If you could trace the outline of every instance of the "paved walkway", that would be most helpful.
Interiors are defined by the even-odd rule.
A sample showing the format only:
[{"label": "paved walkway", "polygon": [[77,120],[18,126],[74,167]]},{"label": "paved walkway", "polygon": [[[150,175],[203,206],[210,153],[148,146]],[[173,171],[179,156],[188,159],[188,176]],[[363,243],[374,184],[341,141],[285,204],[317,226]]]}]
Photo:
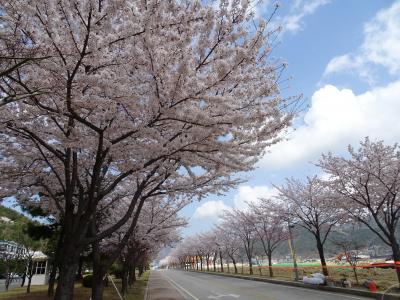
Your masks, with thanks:
[{"label": "paved walkway", "polygon": [[149,281],[147,287],[147,295],[145,300],[183,300],[185,299],[178,291],[173,285],[173,283],[171,282],[162,275],[163,271],[151,271]]}]

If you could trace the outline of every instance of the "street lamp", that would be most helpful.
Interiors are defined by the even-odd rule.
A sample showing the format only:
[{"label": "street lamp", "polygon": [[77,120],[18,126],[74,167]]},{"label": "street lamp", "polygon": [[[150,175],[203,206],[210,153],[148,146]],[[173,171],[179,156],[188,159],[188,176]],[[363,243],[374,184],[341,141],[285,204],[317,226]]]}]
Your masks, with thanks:
[{"label": "street lamp", "polygon": [[290,224],[289,220],[288,222],[289,240],[288,239],[289,246],[291,253],[293,261],[293,269],[295,277],[295,281],[298,281],[299,279],[299,275],[298,271],[296,254],[293,242],[292,232],[291,229],[294,228],[294,224]]}]

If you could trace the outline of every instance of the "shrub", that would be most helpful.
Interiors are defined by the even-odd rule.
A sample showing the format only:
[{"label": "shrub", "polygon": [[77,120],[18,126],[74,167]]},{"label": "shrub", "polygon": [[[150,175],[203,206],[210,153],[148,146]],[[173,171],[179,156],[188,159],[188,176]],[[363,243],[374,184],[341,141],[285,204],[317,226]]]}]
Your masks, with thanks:
[{"label": "shrub", "polygon": [[122,277],[122,265],[120,263],[116,262],[117,263],[114,263],[111,267],[109,271],[109,273],[115,276],[116,278],[121,279]]},{"label": "shrub", "polygon": [[85,276],[84,276],[82,281],[82,285],[85,287],[91,288],[92,287],[93,275],[94,274],[89,274]]}]

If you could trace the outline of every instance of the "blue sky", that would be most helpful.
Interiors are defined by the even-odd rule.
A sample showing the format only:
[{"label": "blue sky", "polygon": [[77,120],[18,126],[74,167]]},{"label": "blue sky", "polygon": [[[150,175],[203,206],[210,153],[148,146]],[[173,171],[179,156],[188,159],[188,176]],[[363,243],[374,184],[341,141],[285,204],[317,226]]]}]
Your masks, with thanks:
[{"label": "blue sky", "polygon": [[[202,201],[194,203],[184,209],[181,213],[190,220],[188,227],[183,230],[183,234],[187,235],[208,230],[218,220],[217,215],[224,209],[232,207],[244,208],[246,201],[256,201],[260,197],[274,196],[275,191],[272,185],[282,183],[285,177],[293,176],[300,178],[314,175],[320,171],[309,162],[315,162],[321,154],[329,151],[343,153],[348,144],[357,145],[358,141],[366,136],[391,143],[400,141],[400,123],[398,119],[400,112],[400,1],[370,0],[288,0],[280,2],[281,6],[275,18],[275,22],[283,25],[284,30],[280,36],[280,41],[273,55],[288,62],[287,76],[292,76],[284,95],[303,95],[309,107],[296,119],[294,131],[289,133],[287,140],[271,147],[259,163],[256,170],[246,175],[250,180],[223,196],[211,195]],[[264,1],[257,9],[257,16],[269,16],[272,2]]]}]

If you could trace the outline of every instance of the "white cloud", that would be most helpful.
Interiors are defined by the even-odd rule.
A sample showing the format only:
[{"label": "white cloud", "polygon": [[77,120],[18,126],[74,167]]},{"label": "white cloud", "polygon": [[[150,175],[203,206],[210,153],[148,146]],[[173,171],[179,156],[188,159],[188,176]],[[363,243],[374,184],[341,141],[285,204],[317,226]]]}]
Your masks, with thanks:
[{"label": "white cloud", "polygon": [[378,12],[373,19],[364,25],[364,40],[362,45],[355,53],[351,53],[335,57],[327,64],[324,75],[346,71],[361,73],[361,77],[365,77],[370,80],[371,67],[377,65],[385,67],[391,74],[397,74],[400,70],[400,1],[396,1],[391,7],[384,9]]},{"label": "white cloud", "polygon": [[307,16],[311,15],[320,7],[331,2],[328,0],[297,0],[291,7],[291,12],[287,15],[283,17],[280,21],[283,27],[283,31],[287,31],[295,33],[301,29],[302,25],[302,20]]},{"label": "white cloud", "polygon": [[324,152],[344,150],[348,144],[356,144],[366,136],[376,139],[382,139],[389,143],[396,142],[400,140],[400,124],[398,120],[400,109],[400,80],[383,87],[373,89],[360,95],[355,95],[351,89],[340,89],[331,85],[327,85],[315,92],[312,98],[311,107],[304,117],[304,123],[291,133],[289,139],[272,146],[262,160],[260,165],[271,168],[284,168],[299,162],[315,160]]},{"label": "white cloud", "polygon": [[208,201],[203,203],[198,207],[196,209],[193,215],[193,217],[199,219],[212,218],[216,218],[225,210],[227,210],[231,208],[223,203],[222,199],[217,201]]},{"label": "white cloud", "polygon": [[368,60],[376,64],[384,65],[392,74],[394,74],[400,71],[400,1],[396,1],[390,8],[378,12],[374,19],[366,24],[364,28],[365,38],[362,48],[363,52]]},{"label": "white cloud", "polygon": [[354,59],[355,58],[348,54],[343,55],[332,58],[326,67],[324,74],[325,75],[332,73],[342,72],[347,70],[350,68],[356,68],[360,67],[363,63],[363,61],[362,60],[358,58]]},{"label": "white cloud", "polygon": [[240,186],[237,193],[234,197],[234,204],[235,208],[242,209],[246,209],[248,205],[246,204],[251,202],[256,203],[260,201],[260,198],[270,198],[277,195],[278,193],[276,189],[272,187],[266,186],[256,186],[252,187],[247,185],[242,185],[244,186]]},{"label": "white cloud", "polygon": [[224,210],[229,210],[233,208],[242,210],[246,210],[248,207],[247,203],[255,203],[259,202],[263,198],[270,198],[278,195],[278,191],[274,187],[266,186],[253,186],[243,185],[238,188],[237,192],[234,196],[233,201],[233,207],[226,205],[222,200],[212,201],[207,201],[203,203],[198,207],[196,209],[193,215],[194,218],[199,219],[218,219],[218,218]]}]

